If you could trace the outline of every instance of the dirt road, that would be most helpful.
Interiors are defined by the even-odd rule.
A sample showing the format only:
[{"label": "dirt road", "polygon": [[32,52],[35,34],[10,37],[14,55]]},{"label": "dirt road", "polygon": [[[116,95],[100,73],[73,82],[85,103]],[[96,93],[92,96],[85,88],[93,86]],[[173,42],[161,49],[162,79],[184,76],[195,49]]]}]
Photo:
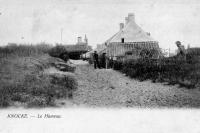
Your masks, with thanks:
[{"label": "dirt road", "polygon": [[197,89],[189,90],[185,88],[180,88],[177,86],[172,86],[166,85],[159,83],[153,83],[150,81],[145,81],[141,82],[134,79],[129,79],[131,78],[125,76],[121,73],[110,69],[95,69],[90,65],[85,63],[81,65],[80,62],[77,66],[75,74],[79,84],[78,89],[74,94],[72,101],[73,105],[91,107],[151,107],[149,108],[156,107],[200,107],[200,91]]}]

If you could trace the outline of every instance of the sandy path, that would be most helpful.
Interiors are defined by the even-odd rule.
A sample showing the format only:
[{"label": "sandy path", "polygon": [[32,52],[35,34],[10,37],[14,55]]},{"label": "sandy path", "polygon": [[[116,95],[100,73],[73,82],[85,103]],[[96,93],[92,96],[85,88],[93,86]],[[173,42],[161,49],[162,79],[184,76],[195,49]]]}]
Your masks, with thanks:
[{"label": "sandy path", "polygon": [[78,90],[74,94],[73,100],[71,102],[75,105],[79,106],[94,107],[200,107],[200,91],[196,89],[190,90],[183,88],[179,88],[175,86],[164,85],[160,83],[151,83],[151,81],[146,81],[142,82],[136,81],[138,80],[131,79],[116,71],[109,69],[108,70],[104,69],[93,69],[92,65],[85,64],[81,64],[83,65],[78,64],[76,70],[75,74],[79,85]]}]

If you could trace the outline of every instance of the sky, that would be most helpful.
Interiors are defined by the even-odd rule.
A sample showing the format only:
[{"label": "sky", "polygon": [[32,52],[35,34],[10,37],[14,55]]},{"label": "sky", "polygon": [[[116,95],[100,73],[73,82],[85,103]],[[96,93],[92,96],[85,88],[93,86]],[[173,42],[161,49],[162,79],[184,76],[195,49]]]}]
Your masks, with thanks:
[{"label": "sky", "polygon": [[170,48],[172,50],[176,49],[174,42],[178,40],[186,47],[189,43],[191,47],[200,47],[200,1],[198,0],[0,0],[0,45],[5,45],[9,42],[24,43],[34,43],[45,42],[54,44],[61,42],[61,28],[62,30],[62,43],[69,44],[75,44],[78,36],[84,37],[86,33],[90,45],[94,47],[98,44],[100,44],[104,42],[114,34],[119,31],[119,23],[124,22],[124,18],[130,13],[134,13],[136,22],[145,32],[150,32],[152,37],[159,42],[160,47],[164,49]]}]

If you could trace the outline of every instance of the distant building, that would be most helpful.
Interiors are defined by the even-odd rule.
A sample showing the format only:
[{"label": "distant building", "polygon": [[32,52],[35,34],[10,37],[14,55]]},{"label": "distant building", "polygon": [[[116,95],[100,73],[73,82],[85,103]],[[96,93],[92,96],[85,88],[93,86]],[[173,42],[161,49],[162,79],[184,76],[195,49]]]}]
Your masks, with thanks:
[{"label": "distant building", "polygon": [[83,38],[79,36],[77,41],[76,45],[88,45],[88,40],[86,36],[86,34],[83,42],[82,39]]},{"label": "distant building", "polygon": [[86,36],[86,34],[83,42],[82,39],[82,37],[78,37],[77,39],[77,43],[75,44],[63,44],[65,45],[61,44],[62,45],[63,45],[68,53],[69,58],[74,59],[78,59],[83,58],[83,55],[84,57],[86,53],[92,50],[92,47],[88,45],[88,40]]},{"label": "distant building", "polygon": [[88,45],[88,40],[86,36],[86,34],[83,42],[82,39],[82,37],[78,37],[77,39],[77,43],[75,44],[64,44],[65,47],[68,52],[78,52],[82,53],[80,54],[85,53],[92,50],[92,47]]},{"label": "distant building", "polygon": [[[101,53],[102,53],[102,51],[106,52],[109,57],[113,57],[124,56],[126,52],[132,51],[136,51],[136,49],[159,49],[158,41],[155,41],[150,35],[150,33],[148,33],[142,30],[135,22],[135,17],[133,13],[129,13],[127,18],[126,16],[125,19],[125,25],[124,23],[120,23],[119,28],[120,28],[119,31],[106,41],[101,47],[104,47],[101,49],[103,50],[98,52]],[[98,48],[100,51],[100,46],[97,46],[97,50]]]}]

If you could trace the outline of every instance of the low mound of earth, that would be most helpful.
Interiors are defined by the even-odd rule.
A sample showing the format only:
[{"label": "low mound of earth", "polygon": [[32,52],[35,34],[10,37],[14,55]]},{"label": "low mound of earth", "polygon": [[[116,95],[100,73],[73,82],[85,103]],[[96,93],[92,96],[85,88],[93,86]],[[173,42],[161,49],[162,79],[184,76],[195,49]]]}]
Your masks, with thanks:
[{"label": "low mound of earth", "polygon": [[21,57],[10,57],[1,59],[0,66],[1,64],[0,71],[1,75],[0,80],[0,107],[14,106],[19,107],[23,106],[24,107],[40,107],[55,106],[55,99],[67,98],[68,96],[72,97],[72,94],[75,89],[77,89],[77,83],[75,77],[72,72],[74,72],[76,67],[71,64],[67,63],[62,60],[57,58],[51,57],[48,55],[41,55],[43,56]]}]

